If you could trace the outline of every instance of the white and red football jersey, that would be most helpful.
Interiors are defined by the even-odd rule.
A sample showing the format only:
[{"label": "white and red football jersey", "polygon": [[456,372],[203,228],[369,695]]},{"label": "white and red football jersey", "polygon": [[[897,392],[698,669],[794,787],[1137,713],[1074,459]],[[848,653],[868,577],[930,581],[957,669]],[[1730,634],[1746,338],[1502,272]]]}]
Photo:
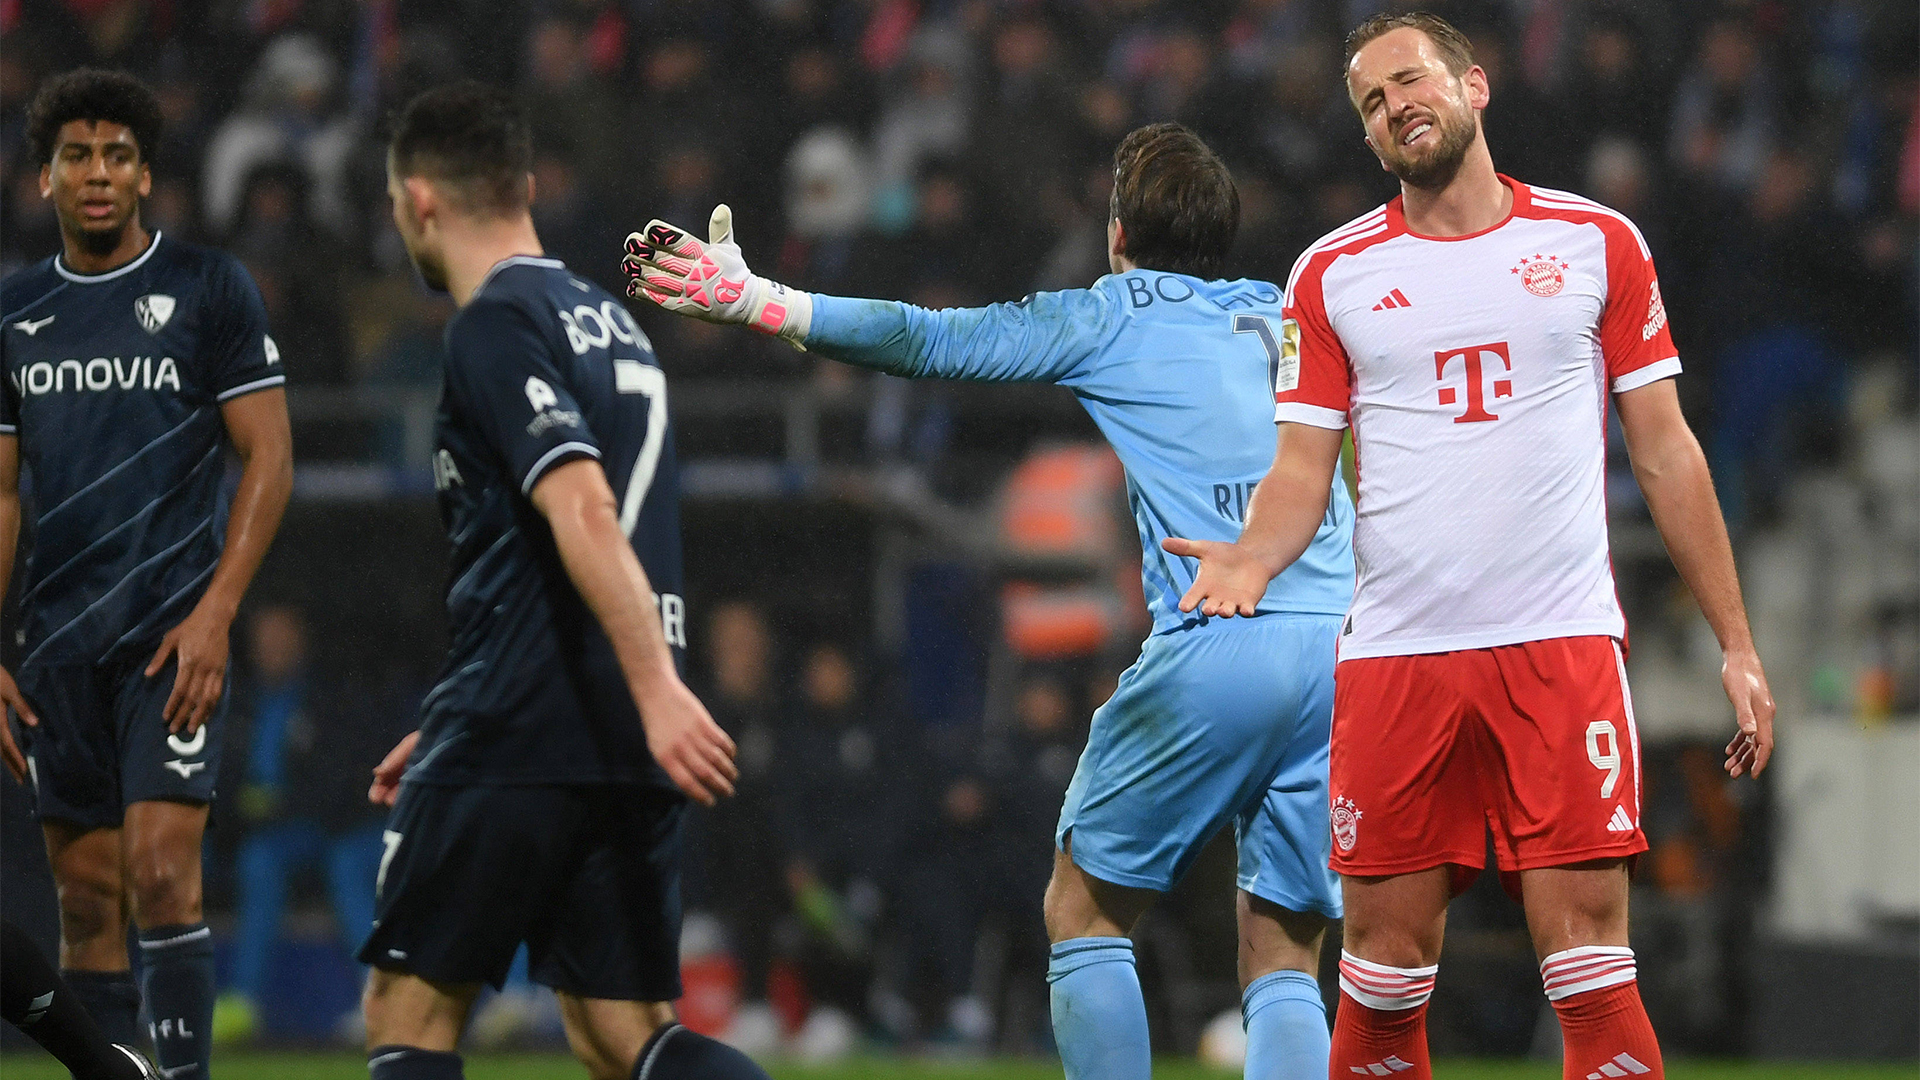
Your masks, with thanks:
[{"label": "white and red football jersey", "polygon": [[1298,258],[1287,285],[1282,359],[1276,383],[1276,421],[1353,429],[1359,490],[1355,545],[1358,584],[1339,650],[1344,658],[1442,652],[1577,635],[1626,636],[1610,566],[1604,493],[1606,397],[1679,373],[1649,248],[1625,216],[1574,194],[1528,187],[1503,175],[1514,196],[1511,216],[1490,230],[1458,238],[1429,238],[1409,231],[1398,199],[1325,236]]}]

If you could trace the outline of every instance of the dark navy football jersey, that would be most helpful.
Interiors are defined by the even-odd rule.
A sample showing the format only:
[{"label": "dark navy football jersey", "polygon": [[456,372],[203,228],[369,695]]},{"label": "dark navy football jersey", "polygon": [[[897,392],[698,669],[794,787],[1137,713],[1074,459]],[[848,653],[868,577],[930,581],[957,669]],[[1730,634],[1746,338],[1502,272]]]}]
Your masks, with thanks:
[{"label": "dark navy football jersey", "polygon": [[190,613],[213,574],[225,538],[223,401],[285,383],[260,294],[240,262],[225,253],[172,240],[156,232],[146,251],[123,267],[98,275],[75,274],[57,255],[0,281],[0,365],[0,433],[17,435],[35,512],[21,607],[22,664],[101,663],[150,652],[164,633]]},{"label": "dark navy football jersey", "polygon": [[536,483],[552,468],[579,457],[599,460],[617,502],[621,522],[654,589],[666,636],[678,662],[686,646],[676,466],[664,379],[649,342],[619,301],[551,259],[520,256],[501,261],[447,327],[446,371],[437,425],[434,473],[452,554],[446,604],[451,623],[451,651],[437,684],[422,704],[421,739],[406,775],[410,781],[429,783],[670,783],[647,753],[641,721],[607,637],[563,568],[550,528],[529,497]]}]

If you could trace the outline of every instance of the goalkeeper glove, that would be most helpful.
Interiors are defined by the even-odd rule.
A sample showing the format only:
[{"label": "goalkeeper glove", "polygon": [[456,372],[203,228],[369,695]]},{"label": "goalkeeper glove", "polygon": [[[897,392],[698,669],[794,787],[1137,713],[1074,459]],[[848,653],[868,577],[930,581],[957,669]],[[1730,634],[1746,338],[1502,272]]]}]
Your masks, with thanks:
[{"label": "goalkeeper glove", "polygon": [[709,240],[703,243],[679,228],[658,219],[651,220],[643,232],[628,234],[623,270],[629,277],[628,296],[647,299],[668,310],[715,323],[741,324],[784,338],[799,348],[811,325],[812,296],[751,273],[732,235],[731,210],[723,203],[714,209],[709,224]]}]

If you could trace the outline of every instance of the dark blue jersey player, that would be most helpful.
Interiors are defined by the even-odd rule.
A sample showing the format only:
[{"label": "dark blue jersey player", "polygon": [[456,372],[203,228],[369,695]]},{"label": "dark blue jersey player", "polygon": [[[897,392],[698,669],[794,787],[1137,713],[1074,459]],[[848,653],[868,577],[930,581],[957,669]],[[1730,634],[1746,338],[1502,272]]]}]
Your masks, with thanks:
[{"label": "dark blue jersey player", "polygon": [[733,790],[733,744],[681,682],[677,665],[684,638],[676,478],[664,378],[649,345],[619,301],[543,255],[529,215],[531,150],[526,122],[506,96],[466,82],[422,94],[399,116],[389,155],[389,190],[400,235],[427,284],[448,290],[461,309],[447,328],[447,362],[433,468],[454,556],[446,599],[453,637],[447,665],[422,707],[422,725],[377,768],[373,798],[393,804],[377,891],[377,921],[359,956],[373,967],[364,1000],[374,1080],[446,1080],[460,1075],[457,1041],[480,984],[501,982],[520,944],[528,946],[531,976],[559,993],[570,1042],[593,1076],[765,1078],[739,1053],[672,1023],[678,978],[680,828],[687,797],[709,803]]},{"label": "dark blue jersey player", "polygon": [[[200,846],[219,763],[230,622],[276,530],[291,487],[291,451],[281,369],[258,292],[236,259],[143,228],[138,201],[152,186],[146,152],[157,141],[160,113],[151,91],[126,75],[81,70],[48,81],[30,107],[28,132],[64,236],[62,252],[0,281],[0,577],[10,577],[26,488],[32,539],[15,631],[18,681],[0,671],[0,695],[22,723],[23,755],[10,727],[0,729],[0,750],[12,770],[31,779],[62,906],[62,962],[76,991],[115,1041],[132,1042],[137,1006],[125,945],[129,917],[140,927],[144,992],[159,1064],[175,1080],[206,1077],[213,989],[212,946],[201,912]],[[230,515],[224,505],[222,482],[229,445],[245,465]]]}]

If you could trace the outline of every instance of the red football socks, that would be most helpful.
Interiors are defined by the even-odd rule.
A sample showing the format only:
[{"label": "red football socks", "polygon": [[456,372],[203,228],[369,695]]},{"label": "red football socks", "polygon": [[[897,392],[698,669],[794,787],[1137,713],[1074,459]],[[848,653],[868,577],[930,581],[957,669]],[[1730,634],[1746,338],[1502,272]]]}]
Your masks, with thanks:
[{"label": "red football socks", "polygon": [[1665,1080],[1659,1046],[1638,992],[1632,950],[1623,947],[1585,946],[1550,955],[1541,965],[1547,994],[1557,1013],[1562,1028],[1564,1047],[1563,1080]]},{"label": "red football socks", "polygon": [[1424,1019],[1437,968],[1396,968],[1366,961],[1343,952],[1340,965],[1341,997],[1332,1034],[1331,1071],[1332,1076],[1396,1077],[1402,1080],[1430,1080],[1431,1072]]}]

